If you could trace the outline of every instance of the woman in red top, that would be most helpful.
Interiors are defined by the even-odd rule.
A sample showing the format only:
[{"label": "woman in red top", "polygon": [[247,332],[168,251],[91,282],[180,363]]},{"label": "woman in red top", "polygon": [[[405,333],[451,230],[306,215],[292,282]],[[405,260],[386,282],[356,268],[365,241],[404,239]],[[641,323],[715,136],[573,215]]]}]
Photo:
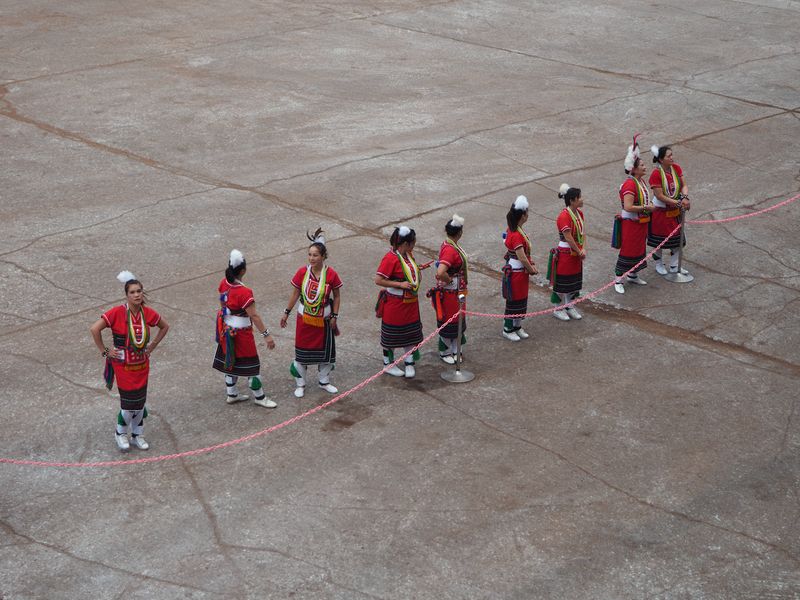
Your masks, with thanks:
[{"label": "woman in red top", "polygon": [[275,343],[262,319],[256,310],[253,292],[241,282],[246,273],[246,262],[241,252],[233,249],[230,254],[229,263],[224,276],[218,287],[220,307],[217,317],[217,339],[218,343],[212,367],[226,374],[227,403],[232,404],[247,400],[249,396],[240,394],[237,389],[238,376],[245,376],[249,378],[249,385],[254,395],[254,404],[272,409],[278,405],[265,395],[260,374],[260,363],[253,332],[253,325],[257,328],[270,350],[275,349]]},{"label": "woman in red top", "polygon": [[[94,342],[106,360],[105,380],[110,390],[116,377],[121,406],[117,418],[115,438],[118,447],[122,452],[130,449],[130,443],[142,450],[147,450],[149,445],[142,435],[144,418],[148,415],[145,406],[149,373],[149,357],[167,333],[169,326],[156,311],[145,305],[146,299],[141,282],[129,271],[122,271],[117,278],[125,286],[126,302],[107,311],[90,328]],[[113,337],[112,349],[104,346],[101,331],[110,327]],[[158,327],[158,332],[155,339],[150,341],[150,327]],[[128,440],[129,432],[132,437]]]},{"label": "woman in red top", "polygon": [[[657,166],[650,175],[649,183],[654,195],[653,201],[654,209],[648,231],[647,246],[656,247],[679,225],[681,209],[689,210],[688,186],[680,166],[674,162],[672,149],[668,146],[654,146],[650,148]],[[671,250],[669,272],[676,273],[678,269],[679,255],[677,250],[685,239],[678,230],[661,248]],[[653,255],[657,273],[665,276],[668,271],[663,264],[661,250]],[[689,272],[684,270],[684,274]]]},{"label": "woman in red top", "polygon": [[[583,205],[581,189],[571,187],[567,184],[561,184],[558,196],[564,200],[565,207],[558,216],[556,223],[559,233],[559,246],[551,251],[554,263],[552,277],[553,289],[552,302],[563,306],[578,297],[582,286],[582,272],[583,262],[586,256],[585,245],[585,226],[583,213],[580,209]],[[565,309],[561,308],[552,313],[559,320],[582,319],[581,314],[572,306]]]},{"label": "woman in red top", "polygon": [[335,336],[339,334],[337,325],[340,302],[340,289],[343,284],[339,276],[334,269],[325,265],[328,254],[321,228],[315,232],[314,237],[306,235],[312,242],[308,249],[308,264],[298,269],[291,281],[292,290],[288,305],[280,322],[281,329],[286,327],[292,308],[297,306],[297,314],[295,332],[295,358],[290,369],[296,381],[295,397],[304,397],[306,382],[306,372],[309,365],[318,365],[319,376],[318,380],[320,388],[330,393],[337,393],[338,389],[330,383],[330,375],[336,360]]},{"label": "woman in red top", "polygon": [[[391,250],[385,254],[377,270],[375,284],[385,289],[379,295],[377,312],[381,318],[381,344],[384,356],[384,364],[388,365],[394,361],[394,350],[401,347],[406,353],[423,340],[418,298],[421,281],[421,268],[416,262],[413,255],[413,250],[416,240],[416,232],[405,225],[395,228],[390,238]],[[411,378],[415,377],[415,360],[419,358],[419,351],[415,352],[405,358],[405,369],[394,366],[385,369],[386,373],[393,376]]]},{"label": "woman in red top", "polygon": [[[527,305],[530,275],[538,273],[535,265],[531,259],[531,242],[521,226],[527,222],[529,203],[525,196],[519,195],[506,215],[508,228],[504,235],[506,251],[505,258],[506,263],[503,269],[503,295],[506,300],[505,315],[521,314],[527,312]],[[512,318],[508,317],[504,320],[503,337],[512,341],[517,341],[528,338],[529,334],[521,327],[522,318]]]},{"label": "woman in red top", "polygon": [[[436,275],[437,286],[430,291],[437,319],[437,327],[441,327],[444,323],[459,311],[459,294],[467,295],[468,271],[467,256],[458,243],[463,233],[464,219],[455,213],[445,226],[445,232],[448,238],[441,244]],[[448,364],[455,364],[457,351],[458,323],[456,319],[443,328],[439,334],[439,350],[441,359]],[[462,335],[466,328],[466,319],[462,315]]]},{"label": "woman in red top", "polygon": [[[621,186],[619,192],[622,209],[620,214],[621,220],[621,244],[615,270],[615,291],[621,294],[625,293],[622,276],[645,257],[648,225],[652,206],[645,179],[646,167],[639,155],[639,148],[636,135],[629,149],[624,163],[625,171],[629,176]],[[638,285],[646,285],[646,281],[636,273],[646,267],[646,261],[626,276],[627,282]]]}]

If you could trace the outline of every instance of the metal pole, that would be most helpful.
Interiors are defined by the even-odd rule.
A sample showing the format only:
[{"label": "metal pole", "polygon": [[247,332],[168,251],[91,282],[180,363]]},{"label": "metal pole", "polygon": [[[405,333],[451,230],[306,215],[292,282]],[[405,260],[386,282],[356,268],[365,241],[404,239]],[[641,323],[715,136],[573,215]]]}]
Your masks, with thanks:
[{"label": "metal pole", "polygon": [[668,281],[678,283],[687,283],[693,281],[694,277],[690,274],[682,272],[682,267],[685,238],[685,210],[681,204],[679,221],[680,225],[680,240],[678,250],[678,267],[675,273],[670,272],[663,277]]},{"label": "metal pole", "polygon": [[455,370],[442,372],[441,377],[446,381],[453,383],[464,383],[473,380],[475,376],[472,372],[461,369],[462,357],[461,349],[462,329],[464,314],[465,295],[459,292],[458,299],[459,305],[457,335],[457,348],[455,366]]}]

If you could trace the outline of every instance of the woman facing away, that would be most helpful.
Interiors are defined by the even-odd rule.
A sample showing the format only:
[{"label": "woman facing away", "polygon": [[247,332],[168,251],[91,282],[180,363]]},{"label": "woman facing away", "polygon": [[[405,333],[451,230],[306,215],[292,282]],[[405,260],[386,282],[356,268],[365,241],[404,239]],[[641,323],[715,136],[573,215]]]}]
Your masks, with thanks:
[{"label": "woman facing away", "polygon": [[[445,225],[446,240],[441,244],[436,274],[437,286],[429,291],[437,317],[437,329],[460,311],[459,296],[467,294],[468,276],[468,265],[467,256],[459,243],[463,234],[464,219],[455,213]],[[439,334],[439,357],[447,364],[455,364],[457,358],[458,318],[442,328]],[[466,318],[462,314],[462,336],[466,329]]]},{"label": "woman facing away", "polygon": [[268,329],[256,309],[253,291],[242,282],[247,272],[246,262],[241,252],[235,249],[231,251],[225,274],[218,287],[220,307],[217,317],[217,347],[212,367],[224,373],[227,393],[226,403],[231,404],[248,400],[250,396],[238,393],[237,384],[239,377],[247,377],[254,396],[254,403],[265,408],[275,408],[277,404],[266,396],[260,374],[260,362],[253,332],[254,325],[270,350],[275,349],[275,343]]}]

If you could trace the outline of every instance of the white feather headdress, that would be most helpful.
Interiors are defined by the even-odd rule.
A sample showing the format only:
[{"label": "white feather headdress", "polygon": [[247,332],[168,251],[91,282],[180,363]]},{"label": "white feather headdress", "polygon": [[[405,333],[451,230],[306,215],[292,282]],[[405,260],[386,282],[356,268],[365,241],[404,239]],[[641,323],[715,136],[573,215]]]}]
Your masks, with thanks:
[{"label": "white feather headdress", "polygon": [[404,225],[402,225],[398,227],[398,235],[401,237],[405,237],[409,235],[411,231],[411,229]]},{"label": "white feather headdress", "polygon": [[450,221],[451,224],[456,227],[463,227],[465,221],[463,217],[462,217],[457,214],[453,214],[453,215]]},{"label": "white feather headdress", "polygon": [[569,184],[565,183],[562,183],[559,189],[559,195],[563,197],[568,192],[570,188]]},{"label": "white feather headdress", "polygon": [[131,272],[126,270],[122,270],[117,276],[117,280],[120,281],[123,285],[132,280],[136,279],[135,275]]},{"label": "white feather headdress", "polygon": [[626,171],[630,172],[633,168],[636,160],[640,157],[638,141],[637,140],[640,134],[635,134],[633,138],[633,142],[630,147],[629,145],[626,157],[624,161],[624,167]]},{"label": "white feather headdress", "polygon": [[521,211],[527,211],[529,207],[529,203],[527,198],[523,195],[519,195],[515,200],[513,204],[513,209]]},{"label": "white feather headdress", "polygon": [[229,265],[234,269],[238,267],[244,262],[244,258],[242,253],[238,249],[233,249],[230,254]]},{"label": "white feather headdress", "polygon": [[656,145],[652,145],[650,149],[652,154],[654,158],[658,158],[659,152],[660,154],[660,147]]}]

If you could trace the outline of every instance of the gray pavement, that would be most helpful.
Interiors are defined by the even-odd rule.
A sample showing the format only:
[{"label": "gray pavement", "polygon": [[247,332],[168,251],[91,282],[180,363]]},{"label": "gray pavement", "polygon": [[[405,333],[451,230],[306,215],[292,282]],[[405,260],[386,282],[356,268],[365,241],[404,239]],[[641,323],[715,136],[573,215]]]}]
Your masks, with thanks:
[{"label": "gray pavement", "polygon": [[[373,374],[380,366],[373,274],[395,223],[416,227],[419,257],[434,257],[453,211],[467,218],[463,244],[472,259],[470,309],[502,313],[499,284],[505,211],[520,192],[530,198],[534,256],[541,267],[554,241],[561,182],[583,188],[590,235],[583,290],[592,291],[611,279],[615,253],[608,243],[626,147],[633,133],[643,131],[643,145],[670,143],[691,184],[694,218],[722,218],[764,208],[799,193],[800,1],[610,2],[388,1],[195,3],[5,0],[0,5],[0,457],[83,462],[117,459],[111,431],[118,400],[101,385],[101,363],[87,333],[92,320],[123,297],[115,274],[124,267],[138,274],[172,329],[153,357],[147,428],[151,456],[205,447],[276,425],[331,398],[316,389],[297,401],[287,369],[293,354],[292,331],[278,331],[276,351],[261,350],[266,386],[278,409],[225,404],[221,376],[210,368],[216,288],[231,247],[243,250],[260,311],[274,331],[289,295],[288,278],[304,262],[306,229],[326,228],[332,264],[345,280],[335,383],[344,391]],[[73,470],[0,465],[0,599],[228,598],[800,599],[800,349],[799,202],[762,216],[727,224],[688,227],[687,264],[697,279],[689,285],[671,284],[647,269],[650,286],[585,302],[583,321],[563,323],[545,315],[527,322],[533,338],[517,345],[504,341],[498,320],[470,318],[466,356],[476,381],[456,388],[442,381],[434,344],[427,345],[415,381],[382,378],[339,403],[267,436],[203,455],[152,464]],[[531,288],[530,310],[548,307],[548,292],[539,277]],[[425,332],[436,327],[431,309],[423,303]]]}]

